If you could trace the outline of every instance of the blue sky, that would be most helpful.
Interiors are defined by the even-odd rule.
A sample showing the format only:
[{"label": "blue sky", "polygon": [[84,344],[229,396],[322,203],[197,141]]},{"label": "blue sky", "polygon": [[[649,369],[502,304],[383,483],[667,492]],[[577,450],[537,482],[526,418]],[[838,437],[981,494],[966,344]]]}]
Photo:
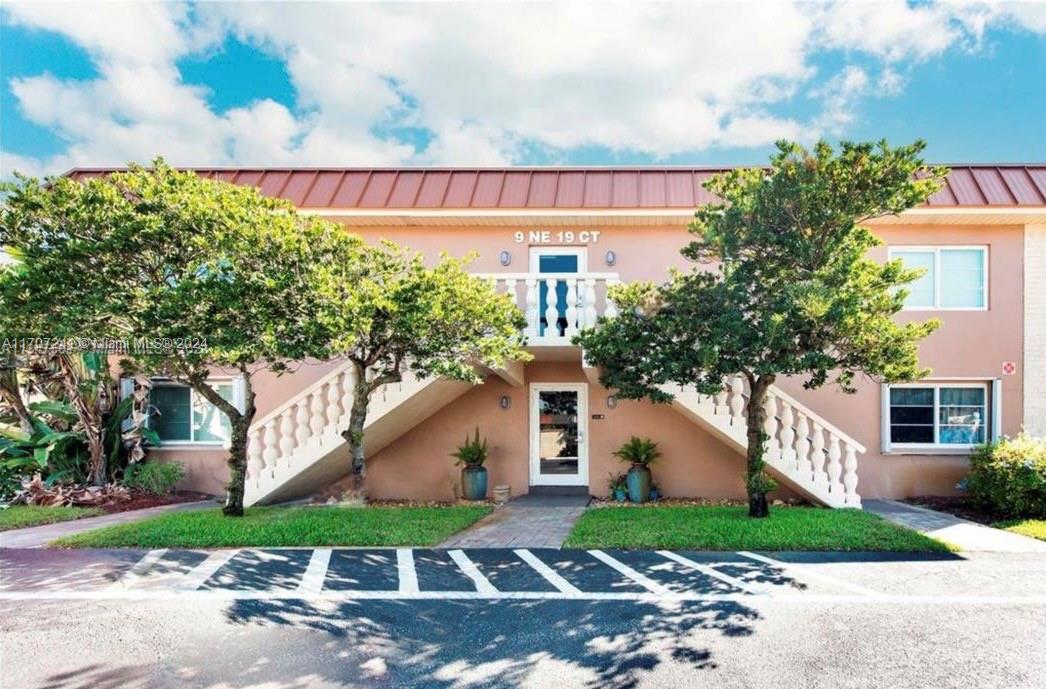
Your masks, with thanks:
[{"label": "blue sky", "polygon": [[782,2],[682,5],[408,5],[237,3],[98,4],[6,3],[0,11],[0,172],[57,173],[73,166],[122,164],[161,155],[182,165],[254,165],[743,164],[764,162],[775,138],[928,140],[928,158],[943,162],[1046,161],[1046,3],[975,2],[950,4],[888,0],[875,3],[794,4]]}]

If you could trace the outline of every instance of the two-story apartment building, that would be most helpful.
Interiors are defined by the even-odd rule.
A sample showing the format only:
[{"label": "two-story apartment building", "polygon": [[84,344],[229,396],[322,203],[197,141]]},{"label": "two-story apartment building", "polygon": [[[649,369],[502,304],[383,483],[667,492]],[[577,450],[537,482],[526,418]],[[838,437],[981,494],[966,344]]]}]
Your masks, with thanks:
[{"label": "two-story apartment building", "polygon": [[[491,485],[509,484],[515,496],[539,488],[605,495],[608,474],[622,471],[611,452],[632,434],[659,441],[664,455],[653,474],[665,496],[744,497],[742,412],[746,395],[741,381],[724,381],[724,393],[710,398],[682,389],[671,406],[615,399],[569,338],[579,329],[615,311],[606,288],[617,282],[664,279],[670,267],[691,268],[680,254],[694,207],[710,199],[701,184],[715,168],[634,168],[378,169],[200,169],[200,174],[238,184],[256,185],[266,194],[286,198],[305,211],[334,219],[368,240],[389,239],[430,256],[477,254],[472,270],[490,277],[494,289],[509,293],[526,315],[530,362],[488,372],[484,384],[473,386],[442,380],[408,380],[381,391],[368,421],[368,488],[375,498],[448,499],[455,495],[458,473],[449,455],[474,426],[489,440]],[[923,207],[870,224],[883,243],[872,258],[899,257],[928,271],[912,288],[902,319],[938,317],[944,325],[921,345],[921,361],[934,371],[925,381],[888,387],[865,379],[854,396],[831,388],[806,392],[796,381],[783,381],[773,390],[769,463],[782,484],[781,492],[837,506],[859,506],[860,498],[952,493],[965,472],[971,447],[1003,434],[1046,434],[1046,165],[970,166],[954,166],[945,187]],[[336,431],[343,428],[352,376],[344,364],[304,362],[284,376],[265,375],[256,385],[259,411],[249,446],[248,502],[261,502],[337,494],[348,472],[348,448]],[[185,486],[218,494],[226,477],[221,416],[186,388],[159,384],[153,393],[156,429],[166,442],[157,455],[183,462],[189,471]],[[222,388],[235,400],[238,386],[231,377]],[[106,172],[86,169],[70,173],[81,178]]]}]

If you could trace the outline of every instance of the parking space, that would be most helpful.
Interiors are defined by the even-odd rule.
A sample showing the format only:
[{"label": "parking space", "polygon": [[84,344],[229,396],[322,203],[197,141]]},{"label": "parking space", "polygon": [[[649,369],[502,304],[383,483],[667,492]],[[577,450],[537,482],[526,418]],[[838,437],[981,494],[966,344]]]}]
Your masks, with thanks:
[{"label": "parking space", "polygon": [[157,550],[127,556],[122,567],[103,579],[87,574],[79,580],[73,571],[61,577],[62,586],[43,589],[30,585],[16,592],[0,590],[0,597],[34,596],[115,597],[122,595],[217,595],[236,598],[368,598],[372,599],[449,598],[575,598],[595,600],[669,599],[710,600],[788,595],[877,595],[874,591],[815,571],[801,561],[787,561],[756,553],[531,549],[250,549],[221,551]]}]

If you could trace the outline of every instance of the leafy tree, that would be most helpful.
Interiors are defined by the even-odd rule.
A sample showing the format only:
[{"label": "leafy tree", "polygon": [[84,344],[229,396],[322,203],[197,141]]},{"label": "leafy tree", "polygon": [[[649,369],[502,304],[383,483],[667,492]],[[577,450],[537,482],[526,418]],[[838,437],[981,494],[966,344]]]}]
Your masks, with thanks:
[{"label": "leafy tree", "polygon": [[602,367],[602,383],[624,397],[668,401],[663,384],[694,385],[706,395],[720,391],[727,376],[742,375],[748,382],[746,480],[751,517],[768,516],[766,494],[775,486],[764,470],[764,404],[767,391],[779,376],[803,376],[805,388],[817,388],[831,381],[850,394],[858,372],[888,382],[919,379],[929,372],[918,363],[918,343],[939,325],[936,321],[900,324],[894,321],[907,293],[902,287],[922,274],[894,260],[881,265],[867,258],[868,250],[880,243],[861,223],[877,217],[898,214],[923,202],[939,188],[946,169],[925,167],[920,156],[924,143],[894,148],[885,143],[842,143],[838,154],[824,141],[809,151],[794,143],[780,142],[768,168],[738,169],[713,177],[704,186],[721,200],[699,208],[689,228],[693,238],[682,254],[699,264],[691,273],[674,272],[666,284],[635,283],[621,287],[613,295],[621,307],[621,317],[601,322],[577,337],[588,360]]},{"label": "leafy tree", "polygon": [[350,447],[353,499],[364,500],[366,466],[364,443],[364,430],[371,397],[381,386],[400,381],[408,369],[419,377],[442,376],[469,382],[481,382],[476,366],[500,367],[507,361],[525,359],[521,331],[526,324],[522,314],[507,296],[497,294],[488,281],[468,274],[463,261],[443,256],[435,267],[426,267],[422,256],[386,241],[376,246],[342,245],[346,258],[335,258],[321,269],[315,292],[320,302],[314,338],[327,343],[315,356],[351,360],[356,381],[348,426],[342,433]]},{"label": "leafy tree", "polygon": [[[298,215],[291,203],[262,196],[256,189],[203,179],[194,173],[175,170],[158,159],[150,169],[132,165],[129,170],[80,183],[62,177],[44,184],[26,178],[10,189],[0,230],[0,244],[16,248],[24,267],[0,282],[2,303],[30,315],[37,335],[119,337],[129,342],[124,363],[127,370],[168,377],[189,385],[227,417],[231,427],[228,493],[224,513],[242,516],[248,430],[256,412],[252,375],[262,369],[284,371],[288,361],[301,360],[310,348],[307,325],[312,297],[308,290],[310,272],[333,253],[333,247],[353,244],[339,225]],[[244,394],[239,406],[221,396],[211,381],[216,370],[232,373],[244,379]]]}]

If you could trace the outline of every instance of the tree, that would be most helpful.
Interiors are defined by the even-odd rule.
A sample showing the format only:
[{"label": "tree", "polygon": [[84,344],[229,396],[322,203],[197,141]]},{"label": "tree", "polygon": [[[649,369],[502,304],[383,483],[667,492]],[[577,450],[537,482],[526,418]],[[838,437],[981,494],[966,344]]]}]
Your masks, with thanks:
[{"label": "tree", "polygon": [[695,385],[705,395],[721,391],[726,377],[741,375],[748,382],[746,478],[750,517],[768,516],[766,494],[775,486],[764,470],[764,404],[768,388],[781,376],[803,376],[805,388],[818,388],[831,380],[847,393],[855,392],[854,378],[860,373],[889,383],[918,379],[929,373],[918,362],[918,343],[939,325],[936,321],[900,324],[893,320],[907,296],[903,286],[922,274],[894,260],[881,265],[867,258],[867,251],[880,242],[860,224],[877,217],[898,214],[923,202],[939,188],[946,169],[926,167],[920,157],[923,142],[894,149],[885,143],[842,143],[839,153],[822,141],[811,152],[794,143],[780,142],[768,168],[738,169],[713,177],[704,186],[720,200],[698,209],[689,229],[694,238],[681,252],[699,265],[690,273],[675,272],[666,284],[637,283],[621,287],[613,294],[622,309],[620,318],[603,320],[577,337],[589,361],[602,367],[601,382],[624,397],[668,401],[663,384]]},{"label": "tree", "polygon": [[[45,184],[25,178],[9,191],[0,243],[17,249],[23,267],[0,285],[3,302],[33,316],[37,335],[123,338],[126,370],[168,377],[190,386],[228,418],[231,430],[226,515],[242,516],[248,430],[256,412],[252,375],[262,368],[282,372],[289,361],[300,360],[312,346],[307,340],[312,296],[308,291],[311,272],[339,247],[355,244],[339,225],[298,215],[291,203],[262,196],[256,189],[203,179],[194,173],[175,170],[158,159],[150,169],[132,165],[128,170],[80,183],[63,177]],[[210,381],[216,369],[238,375],[243,381],[242,400],[226,400]]]},{"label": "tree", "polygon": [[319,300],[316,339],[327,344],[313,355],[351,360],[355,377],[349,424],[342,434],[351,448],[352,498],[364,500],[366,468],[364,430],[371,397],[381,386],[400,381],[408,369],[420,377],[441,376],[476,383],[482,380],[475,366],[501,367],[506,361],[530,358],[522,349],[525,318],[508,296],[497,294],[489,282],[465,272],[465,262],[442,255],[436,267],[426,268],[422,256],[386,241],[376,246],[342,245],[347,257],[334,259],[322,269],[315,292]]}]

